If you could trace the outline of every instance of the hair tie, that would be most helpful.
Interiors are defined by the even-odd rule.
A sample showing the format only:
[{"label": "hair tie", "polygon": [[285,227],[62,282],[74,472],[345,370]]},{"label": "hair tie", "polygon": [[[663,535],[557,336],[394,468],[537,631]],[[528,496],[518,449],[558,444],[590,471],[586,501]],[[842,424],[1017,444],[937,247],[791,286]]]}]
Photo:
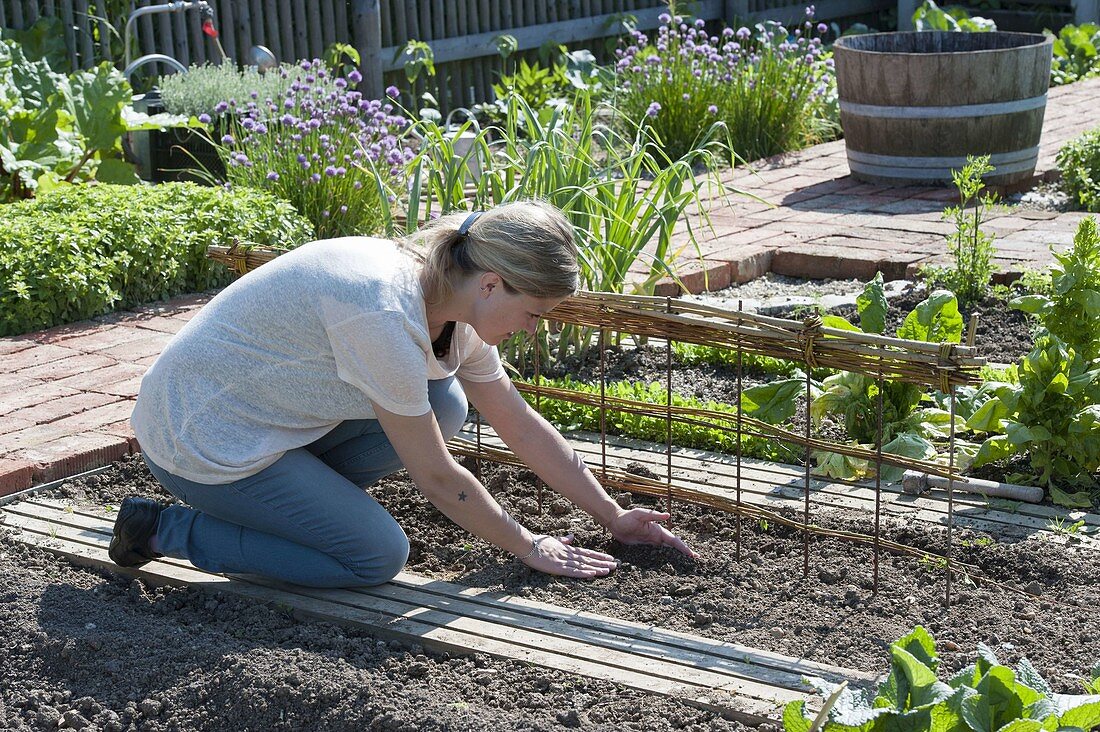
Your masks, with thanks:
[{"label": "hair tie", "polygon": [[472,212],[465,219],[458,229],[458,236],[465,238],[468,234],[469,230],[473,224],[480,216],[482,212]]}]

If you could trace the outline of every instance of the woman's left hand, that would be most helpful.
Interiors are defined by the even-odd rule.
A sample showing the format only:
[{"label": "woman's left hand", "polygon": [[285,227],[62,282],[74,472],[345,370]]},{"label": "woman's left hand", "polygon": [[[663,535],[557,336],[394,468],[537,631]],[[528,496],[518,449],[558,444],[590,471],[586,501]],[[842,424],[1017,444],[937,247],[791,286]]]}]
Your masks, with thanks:
[{"label": "woman's left hand", "polygon": [[694,558],[698,556],[685,542],[657,522],[669,520],[670,514],[642,508],[635,508],[620,513],[607,527],[611,534],[623,544],[646,544],[658,546],[670,546],[684,554]]}]

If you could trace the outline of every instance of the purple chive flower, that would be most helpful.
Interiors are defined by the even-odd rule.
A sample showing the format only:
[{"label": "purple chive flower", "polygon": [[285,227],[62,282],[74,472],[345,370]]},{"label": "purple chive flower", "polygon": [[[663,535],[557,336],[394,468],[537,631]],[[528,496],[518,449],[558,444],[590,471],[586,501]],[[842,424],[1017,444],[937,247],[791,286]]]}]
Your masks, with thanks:
[{"label": "purple chive flower", "polygon": [[741,40],[745,40],[751,36],[751,31],[747,27],[741,26],[736,33],[736,37]]},{"label": "purple chive flower", "polygon": [[357,84],[361,82],[363,77],[361,73],[358,70],[354,69],[348,74],[348,81],[353,84]]},{"label": "purple chive flower", "polygon": [[659,21],[662,25],[666,25],[670,23],[672,19],[668,13],[661,13],[659,16]]},{"label": "purple chive flower", "polygon": [[385,92],[387,96],[393,98],[397,98],[399,94],[397,87],[392,85],[386,88]]},{"label": "purple chive flower", "polygon": [[337,169],[332,166],[327,166],[324,170],[325,175],[329,177],[335,177],[337,174]]},{"label": "purple chive flower", "polygon": [[214,109],[215,114],[221,114],[225,112],[228,108],[228,102],[222,101],[217,104]]},{"label": "purple chive flower", "polygon": [[342,214],[346,214],[348,210],[348,208],[346,205],[342,205],[338,211]]},{"label": "purple chive flower", "polygon": [[661,109],[661,105],[657,102],[652,102],[647,109],[645,113],[647,117],[653,118],[657,116]]},{"label": "purple chive flower", "polygon": [[817,33],[822,34],[827,33],[828,27],[825,23],[819,23],[817,26]]},{"label": "purple chive flower", "polygon": [[333,84],[339,89],[345,89],[347,86],[347,81],[343,78],[337,78]]},{"label": "purple chive flower", "polygon": [[314,183],[318,183],[321,179],[321,175],[317,173],[315,173],[311,175],[310,180]]},{"label": "purple chive flower", "polygon": [[266,174],[266,179],[270,181],[278,181],[280,176],[276,171],[271,171]]},{"label": "purple chive flower", "polygon": [[204,113],[199,115],[198,119],[200,123],[207,124],[211,123],[211,118],[209,114]]},{"label": "purple chive flower", "polygon": [[713,105],[709,105],[707,109],[708,113],[713,115],[718,113],[718,106],[711,104]]},{"label": "purple chive flower", "polygon": [[234,139],[231,135],[227,134],[221,138],[221,143],[224,145],[230,145],[234,144]]}]

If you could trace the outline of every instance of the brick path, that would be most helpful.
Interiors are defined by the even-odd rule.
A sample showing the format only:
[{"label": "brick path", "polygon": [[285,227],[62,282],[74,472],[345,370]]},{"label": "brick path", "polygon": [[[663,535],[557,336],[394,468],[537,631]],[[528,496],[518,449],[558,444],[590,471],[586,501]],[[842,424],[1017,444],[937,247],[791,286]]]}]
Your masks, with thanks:
[{"label": "brick path", "polygon": [[[703,290],[705,274],[712,290],[752,279],[768,271],[803,277],[870,277],[880,269],[888,280],[904,277],[922,263],[944,260],[944,235],[951,227],[939,219],[943,208],[953,198],[951,189],[873,186],[850,179],[842,140],[764,161],[755,174],[736,168],[725,180],[768,201],[764,203],[736,196],[730,205],[714,205],[710,212],[714,228],[702,240],[703,263],[690,262],[681,267],[682,282],[694,292]],[[97,467],[138,450],[128,420],[142,375],[169,339],[209,297],[192,296],[0,341],[0,496]],[[990,219],[989,231],[997,235],[998,263],[1004,276],[1050,262],[1049,245],[1067,245],[1082,215],[1033,212],[1019,215],[1001,213]],[[1062,143],[1095,125],[1093,110],[1100,108],[1100,78],[1050,90],[1037,175],[1050,177],[1054,171],[1054,156]],[[678,294],[677,285],[661,282],[658,294]]]}]

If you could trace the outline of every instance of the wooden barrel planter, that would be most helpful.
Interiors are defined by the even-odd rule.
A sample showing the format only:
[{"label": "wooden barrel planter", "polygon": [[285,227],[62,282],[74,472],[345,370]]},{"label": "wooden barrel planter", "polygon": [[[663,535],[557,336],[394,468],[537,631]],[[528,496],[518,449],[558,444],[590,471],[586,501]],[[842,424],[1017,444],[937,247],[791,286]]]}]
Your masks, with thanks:
[{"label": "wooden barrel planter", "polygon": [[838,38],[834,50],[840,111],[850,169],[854,177],[866,181],[900,184],[937,184],[951,181],[951,171],[963,168],[967,155],[990,155],[995,171],[985,178],[988,183],[1007,186],[1029,180],[1034,173],[1046,103],[1052,54],[1052,40],[1040,34],[996,32],[972,33],[938,32],[881,33]]}]

